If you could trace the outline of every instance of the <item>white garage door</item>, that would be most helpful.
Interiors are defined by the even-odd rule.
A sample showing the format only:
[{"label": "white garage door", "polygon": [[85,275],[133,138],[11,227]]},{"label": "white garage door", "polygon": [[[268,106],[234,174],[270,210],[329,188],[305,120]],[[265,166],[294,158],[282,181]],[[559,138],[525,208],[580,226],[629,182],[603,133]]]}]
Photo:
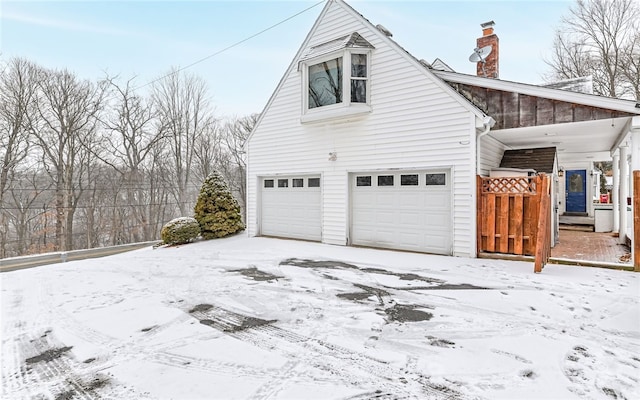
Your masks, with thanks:
[{"label": "white garage door", "polygon": [[275,177],[265,177],[261,179],[261,235],[321,241],[321,207],[320,176],[277,176]]},{"label": "white garage door", "polygon": [[407,250],[449,255],[452,250],[452,215],[451,211],[452,197],[449,169],[436,171],[395,171],[351,174],[351,244],[358,245]]}]

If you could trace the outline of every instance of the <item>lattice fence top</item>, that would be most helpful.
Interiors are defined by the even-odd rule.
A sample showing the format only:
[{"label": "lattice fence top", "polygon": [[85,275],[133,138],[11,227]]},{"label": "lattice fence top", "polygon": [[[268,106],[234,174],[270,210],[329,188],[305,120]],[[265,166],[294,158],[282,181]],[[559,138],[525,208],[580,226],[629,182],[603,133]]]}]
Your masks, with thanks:
[{"label": "lattice fence top", "polygon": [[533,176],[531,177],[510,177],[488,178],[482,178],[482,193],[519,193],[533,195],[537,193],[537,184],[539,177]]}]

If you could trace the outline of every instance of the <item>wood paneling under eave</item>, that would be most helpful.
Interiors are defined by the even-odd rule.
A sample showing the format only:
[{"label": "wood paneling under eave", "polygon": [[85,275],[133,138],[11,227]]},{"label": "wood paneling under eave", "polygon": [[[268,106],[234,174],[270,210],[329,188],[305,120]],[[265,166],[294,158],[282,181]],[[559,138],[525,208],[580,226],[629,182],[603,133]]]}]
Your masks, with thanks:
[{"label": "wood paneling under eave", "polygon": [[492,89],[452,82],[447,83],[478,108],[493,118],[496,122],[493,128],[495,130],[565,123],[587,121],[632,116],[632,114],[619,111],[526,95],[518,93]]}]

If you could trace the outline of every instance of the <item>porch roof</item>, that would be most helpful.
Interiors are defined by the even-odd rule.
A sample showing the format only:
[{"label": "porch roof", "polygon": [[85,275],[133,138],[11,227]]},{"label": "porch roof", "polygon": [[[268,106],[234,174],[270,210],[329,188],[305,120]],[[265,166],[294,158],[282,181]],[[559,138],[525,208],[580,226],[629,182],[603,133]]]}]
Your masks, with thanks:
[{"label": "porch roof", "polygon": [[505,150],[500,166],[502,168],[516,168],[525,169],[529,168],[539,172],[549,173],[550,174],[554,172],[554,166],[556,158],[556,147],[547,147],[543,148],[536,148],[513,150]]},{"label": "porch roof", "polygon": [[558,89],[451,72],[433,70],[434,74],[444,80],[477,107],[496,120],[496,124],[488,134],[511,149],[556,147],[559,161],[578,159],[608,160],[629,132],[632,117],[640,115],[640,104],[633,101],[616,99]]}]

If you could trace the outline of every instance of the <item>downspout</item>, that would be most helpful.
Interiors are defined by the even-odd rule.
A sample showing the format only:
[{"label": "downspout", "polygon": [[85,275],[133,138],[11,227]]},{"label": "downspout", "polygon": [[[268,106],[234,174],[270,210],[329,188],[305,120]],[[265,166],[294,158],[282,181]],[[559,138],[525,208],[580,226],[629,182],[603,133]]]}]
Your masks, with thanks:
[{"label": "downspout", "polygon": [[476,143],[476,175],[480,175],[481,164],[480,160],[481,154],[481,138],[489,133],[492,127],[495,125],[496,121],[490,116],[486,116],[483,120],[483,130],[477,134]]}]

